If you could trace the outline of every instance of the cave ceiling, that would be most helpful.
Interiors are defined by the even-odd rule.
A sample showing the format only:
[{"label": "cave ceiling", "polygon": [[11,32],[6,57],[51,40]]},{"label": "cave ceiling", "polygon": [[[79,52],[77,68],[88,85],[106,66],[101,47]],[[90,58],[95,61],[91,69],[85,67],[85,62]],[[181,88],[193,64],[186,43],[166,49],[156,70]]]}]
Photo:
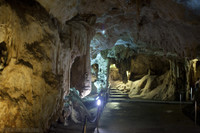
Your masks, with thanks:
[{"label": "cave ceiling", "polygon": [[139,53],[152,54],[156,55],[182,57],[197,58],[200,54],[200,2],[197,0],[128,0],[49,0],[37,0],[47,11],[55,17],[62,23],[64,23],[72,18],[77,15],[86,14],[92,14],[96,15],[96,23],[94,26],[96,33],[91,43],[92,54],[96,54],[103,50],[110,49],[115,45],[124,45],[130,47],[136,54]]}]

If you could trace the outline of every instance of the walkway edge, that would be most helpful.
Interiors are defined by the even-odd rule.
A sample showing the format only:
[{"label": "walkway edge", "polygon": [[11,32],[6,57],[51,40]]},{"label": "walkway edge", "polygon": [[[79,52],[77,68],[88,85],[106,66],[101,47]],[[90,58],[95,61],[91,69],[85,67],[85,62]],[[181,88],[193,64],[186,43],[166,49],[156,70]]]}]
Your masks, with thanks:
[{"label": "walkway edge", "polygon": [[189,102],[185,101],[182,102],[178,101],[163,101],[149,100],[142,100],[128,99],[109,99],[108,102],[124,102],[133,103],[137,102],[144,103],[153,103],[168,104],[191,104],[194,102],[191,101],[187,101]]}]

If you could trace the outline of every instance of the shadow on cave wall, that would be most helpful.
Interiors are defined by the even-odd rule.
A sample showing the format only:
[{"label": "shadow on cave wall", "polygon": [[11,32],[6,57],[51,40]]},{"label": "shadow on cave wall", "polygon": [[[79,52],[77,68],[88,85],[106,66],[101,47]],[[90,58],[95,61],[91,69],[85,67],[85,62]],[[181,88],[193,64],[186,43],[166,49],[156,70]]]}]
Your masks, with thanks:
[{"label": "shadow on cave wall", "polygon": [[48,22],[49,18],[49,14],[37,1],[33,0],[6,0],[6,1],[16,13],[19,17],[21,19],[21,23],[25,26],[29,24],[28,20],[27,22],[26,14],[29,14],[42,23],[44,22]]},{"label": "shadow on cave wall", "polygon": [[0,45],[0,71],[2,71],[6,65],[7,64],[8,54],[7,47],[5,42],[1,42]]}]

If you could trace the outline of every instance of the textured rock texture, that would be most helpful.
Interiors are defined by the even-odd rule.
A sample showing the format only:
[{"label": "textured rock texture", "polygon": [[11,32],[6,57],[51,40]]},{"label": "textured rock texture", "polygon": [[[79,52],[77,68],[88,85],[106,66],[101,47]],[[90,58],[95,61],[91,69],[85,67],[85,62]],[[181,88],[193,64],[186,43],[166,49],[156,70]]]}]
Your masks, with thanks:
[{"label": "textured rock texture", "polygon": [[115,64],[111,64],[109,74],[109,78],[111,79],[108,79],[113,81],[122,80],[122,76],[119,74],[119,70],[120,69],[116,68]]},{"label": "textured rock texture", "polygon": [[[89,26],[92,24],[93,16],[89,15],[85,16],[78,16],[63,24],[56,18],[52,17],[38,2],[31,0],[28,1],[24,0],[20,1],[14,0],[0,0],[0,27],[1,65],[3,61],[3,67],[1,67],[0,84],[0,132],[12,130],[36,128],[42,132],[48,128],[52,121],[55,121],[62,112],[63,102],[63,97],[69,92],[70,82],[70,70],[76,56],[87,56],[88,47],[93,36],[93,29]],[[88,86],[88,80],[86,83],[85,79],[80,81],[80,83],[85,82],[86,86]],[[86,70],[89,76],[91,71]]]},{"label": "textured rock texture", "polygon": [[165,57],[154,56],[140,55],[135,55],[137,56],[133,56],[133,58],[131,60],[131,66],[130,71],[131,75],[130,76],[130,80],[135,81],[133,80],[139,79],[148,74],[149,72],[152,75],[161,75],[165,73],[170,69],[169,62],[167,58]]},{"label": "textured rock texture", "polygon": [[100,53],[96,56],[96,58],[95,59],[91,59],[91,65],[95,66],[93,65],[98,64],[97,70],[96,71],[98,72],[95,72],[94,67],[92,73],[95,77],[96,76],[95,82],[94,80],[93,82],[94,84],[97,89],[97,92],[99,92],[102,88],[106,88],[108,85],[108,80],[109,68],[108,59],[105,58],[105,60]]},{"label": "textured rock texture", "polygon": [[[102,6],[98,11],[99,14],[101,9],[107,12],[100,17],[98,17],[96,26],[99,32],[95,35],[94,42],[97,42],[96,48],[100,50],[103,49],[110,48],[120,39],[129,44],[133,47],[136,53],[148,53],[167,56],[171,56],[188,57],[193,58],[199,55],[199,43],[200,39],[198,35],[199,35],[200,31],[200,17],[189,10],[183,5],[176,2],[172,0],[140,0],[120,1],[105,1],[98,5]],[[104,35],[101,33],[102,29],[106,31]],[[92,1],[87,7],[92,10],[89,6],[92,6]],[[110,7],[108,10],[106,5],[110,5]],[[95,47],[95,44],[92,45]]]},{"label": "textured rock texture", "polygon": [[[91,89],[91,80],[90,69],[91,71],[90,62],[90,53],[89,53],[90,51],[88,50],[86,55],[81,57],[77,57],[74,62],[71,69],[70,87],[71,88],[73,87],[80,91],[80,97],[82,97],[82,98],[88,95],[89,93],[90,95]],[[89,50],[89,46],[88,44],[88,48]],[[84,82],[81,82],[82,81]]]},{"label": "textured rock texture", "polygon": [[[133,55],[130,61],[132,63],[125,63],[121,65],[121,66],[111,67],[109,76],[110,86],[112,88],[118,89],[122,91],[129,92],[129,98],[139,98],[159,100],[179,100],[180,93],[182,95],[182,99],[189,100],[189,90],[192,85],[193,76],[193,73],[198,74],[192,70],[194,69],[192,66],[194,61],[189,62],[186,60],[171,59],[166,57],[143,55]],[[126,67],[127,64],[131,64],[129,68],[130,69],[126,69],[125,76],[119,72],[121,68],[122,65]],[[124,81],[124,77],[127,78],[127,82],[122,82]]]},{"label": "textured rock texture", "polygon": [[[155,91],[154,95],[161,92],[160,96],[155,96],[151,95],[151,98],[155,97],[159,99],[175,99],[179,93],[189,93],[189,89],[192,83],[190,82],[191,78],[190,69],[192,69],[191,64],[188,60],[195,58],[199,58],[199,54],[200,40],[199,36],[200,30],[200,25],[199,2],[195,0],[188,1],[170,0],[134,0],[124,1],[113,0],[109,1],[97,1],[86,4],[80,8],[81,11],[90,13],[93,12],[97,15],[96,29],[96,34],[91,42],[91,57],[95,58],[99,52],[104,58],[108,58],[111,64],[115,64],[122,78],[123,83],[128,83],[128,79],[133,81],[138,80],[146,82],[148,78],[148,87],[139,89],[139,94],[145,95],[151,91],[151,87],[152,85],[150,81],[162,79],[164,74],[167,78],[164,83],[159,83],[162,87],[167,86],[165,91]],[[96,8],[100,10],[93,11],[93,6],[98,3]],[[127,71],[130,71],[130,77],[127,77]],[[117,74],[112,70],[112,76]],[[149,72],[151,76],[146,76]],[[156,78],[152,78],[152,75],[156,76]],[[88,10],[85,10],[86,6]]]},{"label": "textured rock texture", "polygon": [[[99,51],[107,49],[112,47],[117,41],[122,40],[127,43],[134,48],[135,53],[148,53],[167,56],[174,56],[194,58],[199,55],[199,45],[200,40],[199,36],[200,30],[200,20],[199,7],[200,3],[196,0],[187,0],[183,1],[177,0],[95,0],[49,0],[51,1],[43,0],[37,0],[44,8],[47,12],[57,19],[63,24],[74,16],[78,14],[94,14],[97,16],[97,20],[95,28],[96,30],[96,34],[92,42],[92,47],[95,48],[94,54],[96,55]],[[105,34],[101,34],[104,29]]]},{"label": "textured rock texture", "polygon": [[134,82],[130,83],[130,90],[129,97],[131,98],[140,97],[146,99],[164,100],[175,100],[175,94],[176,88],[172,78],[169,72],[166,73],[160,76],[154,75],[146,75],[139,80]]},{"label": "textured rock texture", "polygon": [[78,10],[77,7],[79,3],[79,0],[37,0],[46,10],[49,14],[51,14],[55,17],[63,24],[68,20],[69,20],[78,14]]}]

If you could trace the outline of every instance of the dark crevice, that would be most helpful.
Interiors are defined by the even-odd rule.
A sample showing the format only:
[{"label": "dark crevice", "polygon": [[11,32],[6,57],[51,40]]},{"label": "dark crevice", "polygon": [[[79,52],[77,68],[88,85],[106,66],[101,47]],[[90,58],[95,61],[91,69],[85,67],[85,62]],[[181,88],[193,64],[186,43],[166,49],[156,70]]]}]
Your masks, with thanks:
[{"label": "dark crevice", "polygon": [[8,54],[7,47],[5,42],[1,42],[3,43],[0,43],[0,71],[1,71],[5,68],[8,56]]},{"label": "dark crevice", "polygon": [[33,69],[33,66],[30,62],[26,61],[22,60],[24,59],[19,59],[17,63],[15,64],[21,64],[26,66],[32,69]]},{"label": "dark crevice", "polygon": [[36,41],[30,44],[27,43],[25,44],[26,48],[31,55],[33,55],[33,57],[41,61],[45,59],[47,60],[51,60],[50,59],[46,54],[45,51],[41,45],[40,47],[40,43],[42,42],[38,42]]},{"label": "dark crevice", "polygon": [[6,0],[6,1],[16,13],[19,17],[21,19],[21,23],[24,25],[28,25],[29,23],[26,17],[27,15],[25,14],[28,14],[32,16],[42,23],[47,22],[48,22],[49,16],[48,12],[36,1],[34,0]]}]

